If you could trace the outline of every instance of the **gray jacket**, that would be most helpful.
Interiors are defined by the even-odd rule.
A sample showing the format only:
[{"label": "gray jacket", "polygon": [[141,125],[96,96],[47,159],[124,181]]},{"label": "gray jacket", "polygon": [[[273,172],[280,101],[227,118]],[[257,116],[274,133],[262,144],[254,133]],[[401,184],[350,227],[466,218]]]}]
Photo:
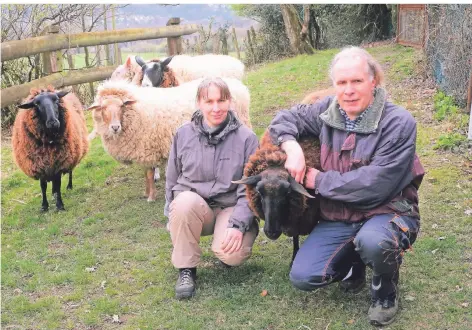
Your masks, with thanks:
[{"label": "gray jacket", "polygon": [[231,183],[232,180],[239,180],[243,175],[244,167],[250,156],[255,152],[259,145],[257,136],[247,127],[241,124],[231,111],[228,113],[230,120],[224,129],[215,136],[211,136],[203,129],[202,124],[203,117],[200,111],[196,111],[193,116],[191,122],[185,124],[178,129],[175,135],[170,152],[166,172],[166,202],[164,210],[165,216],[169,217],[169,206],[178,191],[193,191],[206,200],[211,207],[234,207],[228,226],[238,228],[243,232],[247,231],[251,226],[254,216],[249,207],[245,194],[245,186]]}]

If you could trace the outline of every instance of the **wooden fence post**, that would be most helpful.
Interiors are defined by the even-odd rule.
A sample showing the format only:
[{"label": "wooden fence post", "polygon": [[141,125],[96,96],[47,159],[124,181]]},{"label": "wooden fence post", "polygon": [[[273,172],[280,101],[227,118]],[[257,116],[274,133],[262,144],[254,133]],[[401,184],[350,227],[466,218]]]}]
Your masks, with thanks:
[{"label": "wooden fence post", "polygon": [[[179,37],[173,37],[167,38],[168,52],[168,56],[177,55],[182,54],[182,39],[179,35]],[[175,25],[179,25],[180,23],[180,18],[178,18],[174,17],[169,19],[166,25],[167,26]]]},{"label": "wooden fence post", "polygon": [[[47,75],[52,74],[50,73],[58,72],[63,70],[62,61],[62,53],[59,49],[59,51],[47,52],[41,54],[42,61],[43,65],[43,72]],[[41,33],[41,35],[55,34],[59,34],[60,30],[58,25],[48,25]]]},{"label": "wooden fence post", "polygon": [[249,50],[250,56],[250,61],[253,63],[251,64],[255,64],[255,55],[254,50],[251,39],[251,35],[250,30],[247,30],[247,39],[249,47],[248,52]]},{"label": "wooden fence post", "polygon": [[472,140],[472,69],[471,72],[469,82],[468,96],[467,103],[467,109],[471,110],[470,111],[469,125],[468,138],[470,140]]},{"label": "wooden fence post", "polygon": [[237,38],[234,26],[232,28],[232,33],[234,46],[236,50],[238,59],[240,60],[241,59],[240,52],[240,51]]},{"label": "wooden fence post", "polygon": [[[109,66],[113,64],[110,53],[109,45],[103,45],[103,46],[105,50],[105,54],[107,65],[109,65]],[[104,13],[104,31],[106,31],[108,30],[107,23],[107,14],[106,5],[103,5]]]},{"label": "wooden fence post", "polygon": [[[69,70],[74,70],[75,68],[75,67],[72,55],[67,50],[67,57],[69,68]],[[78,94],[78,85],[73,85],[72,88],[73,92],[76,94]]]},{"label": "wooden fence post", "polygon": [[[119,48],[117,43],[114,43],[114,64],[122,64],[122,60],[119,52]],[[115,15],[115,8],[113,4],[111,8],[112,10],[112,30],[116,30]]]}]

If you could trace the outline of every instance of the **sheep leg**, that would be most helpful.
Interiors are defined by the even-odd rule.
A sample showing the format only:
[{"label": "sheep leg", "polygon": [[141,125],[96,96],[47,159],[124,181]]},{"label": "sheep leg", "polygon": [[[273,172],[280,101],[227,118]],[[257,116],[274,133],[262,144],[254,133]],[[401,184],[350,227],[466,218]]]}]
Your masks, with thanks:
[{"label": "sheep leg", "polygon": [[41,211],[44,212],[48,211],[49,203],[48,205],[47,197],[46,192],[47,194],[47,181],[41,178],[40,183],[42,194],[42,204]]},{"label": "sheep leg", "polygon": [[69,179],[68,184],[66,188],[66,189],[71,190],[73,188],[72,179],[72,170],[71,170],[67,173],[69,173]]},{"label": "sheep leg", "polygon": [[290,269],[292,267],[293,263],[294,260],[297,253],[299,249],[299,235],[294,235],[293,238],[293,252],[291,261],[290,265]]},{"label": "sheep leg", "polygon": [[146,168],[145,170],[144,168],[145,185],[145,190],[144,197],[146,198],[148,197],[150,192],[149,193],[150,185],[148,183],[148,169]]},{"label": "sheep leg", "polygon": [[154,181],[157,182],[160,178],[160,174],[159,167],[157,167],[155,168]]},{"label": "sheep leg", "polygon": [[148,168],[146,174],[147,179],[146,182],[148,187],[149,195],[147,201],[150,202],[155,201],[155,200],[157,196],[157,192],[154,181],[155,168]]},{"label": "sheep leg", "polygon": [[60,173],[59,173],[55,175],[53,179],[53,191],[57,192],[56,193],[56,207],[58,211],[61,210],[65,210],[64,207],[61,195],[61,178],[62,174]]}]

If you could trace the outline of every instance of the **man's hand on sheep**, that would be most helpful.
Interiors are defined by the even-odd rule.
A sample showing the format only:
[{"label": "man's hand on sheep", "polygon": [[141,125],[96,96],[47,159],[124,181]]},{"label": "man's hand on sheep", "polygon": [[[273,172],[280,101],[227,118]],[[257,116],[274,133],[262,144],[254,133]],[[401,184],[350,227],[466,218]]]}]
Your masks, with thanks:
[{"label": "man's hand on sheep", "polygon": [[298,142],[293,140],[289,140],[282,143],[281,146],[282,150],[284,150],[287,155],[287,158],[285,163],[285,167],[289,173],[295,180],[301,184],[303,184],[306,169],[304,153]]},{"label": "man's hand on sheep", "polygon": [[226,231],[225,238],[222,243],[222,248],[224,253],[231,253],[239,251],[242,245],[243,233],[239,230],[235,228],[227,228]]},{"label": "man's hand on sheep", "polygon": [[304,186],[309,189],[314,189],[315,187],[315,181],[316,177],[320,171],[314,168],[309,168],[306,173],[305,181]]}]

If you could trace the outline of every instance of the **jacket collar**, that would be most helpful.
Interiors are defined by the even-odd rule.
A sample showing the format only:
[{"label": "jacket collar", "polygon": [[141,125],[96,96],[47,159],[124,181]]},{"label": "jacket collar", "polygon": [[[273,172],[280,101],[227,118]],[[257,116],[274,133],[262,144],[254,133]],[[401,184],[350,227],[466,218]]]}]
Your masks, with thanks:
[{"label": "jacket collar", "polygon": [[194,112],[191,120],[195,129],[199,132],[201,136],[204,136],[207,140],[209,144],[215,145],[219,143],[220,141],[224,140],[229,133],[239,128],[242,124],[233,113],[232,111],[228,111],[228,118],[226,126],[213,135],[206,130],[203,124],[203,116],[202,111],[198,110]]},{"label": "jacket collar", "polygon": [[[352,130],[352,132],[361,133],[373,133],[377,128],[382,115],[386,100],[386,93],[385,89],[378,87],[375,94],[374,100],[369,110],[358,124],[356,128]],[[336,97],[332,99],[332,100],[327,110],[319,116],[326,124],[334,128],[345,131],[345,120],[339,110],[339,105]]]}]

